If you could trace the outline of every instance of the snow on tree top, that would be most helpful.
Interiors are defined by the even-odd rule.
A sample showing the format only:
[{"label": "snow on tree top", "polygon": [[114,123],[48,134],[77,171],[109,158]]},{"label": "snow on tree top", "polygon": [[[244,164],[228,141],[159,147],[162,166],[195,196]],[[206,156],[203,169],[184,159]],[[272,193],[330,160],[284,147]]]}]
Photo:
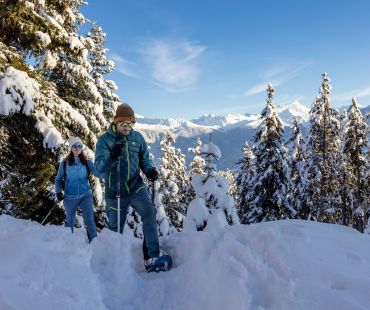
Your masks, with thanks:
[{"label": "snow on tree top", "polygon": [[202,145],[201,153],[206,154],[213,154],[216,158],[217,160],[221,159],[221,152],[218,146],[217,146],[213,143],[211,142],[207,144]]}]

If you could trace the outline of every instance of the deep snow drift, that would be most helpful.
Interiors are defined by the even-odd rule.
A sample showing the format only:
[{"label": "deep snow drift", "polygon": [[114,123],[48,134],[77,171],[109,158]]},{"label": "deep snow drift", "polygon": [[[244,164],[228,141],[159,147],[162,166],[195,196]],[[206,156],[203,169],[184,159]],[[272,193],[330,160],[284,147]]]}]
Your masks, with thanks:
[{"label": "deep snow drift", "polygon": [[37,223],[15,219],[7,216],[0,216],[0,310],[49,309],[121,309],[285,309],[370,309],[370,235],[361,234],[347,227],[303,221],[281,221],[246,226],[242,225],[204,232],[182,232],[161,239],[162,248],[174,256],[175,268],[168,273],[148,274],[144,271],[141,254],[141,241],[132,237],[127,228],[123,236],[105,229],[90,245],[86,243],[84,230],[79,229],[72,235],[69,229],[63,227],[49,226],[44,227]]}]

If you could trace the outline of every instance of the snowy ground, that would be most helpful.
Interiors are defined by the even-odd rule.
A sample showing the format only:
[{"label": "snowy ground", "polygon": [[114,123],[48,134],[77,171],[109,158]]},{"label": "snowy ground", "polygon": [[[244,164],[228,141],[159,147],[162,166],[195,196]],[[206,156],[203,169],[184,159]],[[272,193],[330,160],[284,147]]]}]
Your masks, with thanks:
[{"label": "snowy ground", "polygon": [[179,233],[161,240],[163,249],[174,256],[175,267],[171,272],[147,275],[142,264],[140,241],[130,236],[127,229],[123,237],[105,229],[91,245],[86,243],[83,230],[78,230],[73,236],[67,228],[51,226],[44,227],[37,223],[19,220],[6,216],[0,216],[0,310],[51,309],[89,309],[241,309],[352,309],[370,309],[370,235],[364,235],[346,227],[302,221],[280,221],[247,226],[239,226],[220,230],[195,233]]}]

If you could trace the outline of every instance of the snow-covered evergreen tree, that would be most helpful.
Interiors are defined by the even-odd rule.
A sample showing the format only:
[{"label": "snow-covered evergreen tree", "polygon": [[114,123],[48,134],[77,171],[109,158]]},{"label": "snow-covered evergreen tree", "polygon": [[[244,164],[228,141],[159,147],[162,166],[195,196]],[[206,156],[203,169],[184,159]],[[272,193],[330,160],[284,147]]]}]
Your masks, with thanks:
[{"label": "snow-covered evergreen tree", "polygon": [[[92,39],[84,37],[78,33],[80,26],[87,21],[78,9],[86,2],[81,0],[67,1],[51,0],[17,1],[5,0],[0,3],[0,130],[7,146],[0,154],[4,160],[1,170],[6,181],[2,183],[1,191],[7,204],[0,204],[1,209],[17,216],[41,221],[53,203],[53,184],[58,162],[68,151],[63,142],[71,136],[80,136],[86,146],[85,153],[91,158],[93,157],[97,136],[107,127],[108,123],[103,112],[103,99],[91,74],[93,68],[88,57],[88,51],[94,44]],[[102,205],[102,192],[98,180],[94,179],[93,190],[97,205]],[[11,193],[19,190],[19,195],[11,196]]]},{"label": "snow-covered evergreen tree", "polygon": [[247,198],[247,210],[242,216],[242,222],[247,223],[285,219],[293,216],[294,211],[289,205],[287,199],[287,189],[288,185],[287,168],[285,157],[286,151],[282,140],[283,128],[282,123],[272,102],[274,94],[274,90],[271,84],[268,84],[267,93],[267,103],[261,114],[262,120],[259,126],[256,130],[253,149],[255,157],[255,174],[250,184],[254,185]]},{"label": "snow-covered evergreen tree", "polygon": [[189,165],[191,169],[191,176],[195,174],[203,174],[204,172],[202,167],[203,167],[205,163],[204,159],[200,156],[202,146],[202,142],[200,138],[198,137],[196,142],[196,146],[193,148],[189,148],[188,151],[194,154],[194,158],[193,159]]},{"label": "snow-covered evergreen tree", "polygon": [[229,184],[229,188],[228,193],[234,200],[235,203],[237,188],[236,184],[237,172],[234,170],[232,170],[227,168],[226,170],[221,170],[217,173],[221,176],[225,177],[227,181]]},{"label": "snow-covered evergreen tree", "polygon": [[348,110],[342,122],[342,127],[341,172],[341,190],[343,221],[345,225],[353,226],[363,233],[367,219],[367,209],[369,205],[369,190],[367,176],[369,169],[369,163],[366,154],[366,150],[368,146],[367,135],[367,125],[364,120],[355,98],[353,98],[351,107]]},{"label": "snow-covered evergreen tree", "polygon": [[205,160],[205,165],[203,169],[206,174],[195,174],[192,179],[192,185],[196,194],[196,198],[191,201],[188,207],[188,211],[185,219],[184,226],[184,230],[204,230],[206,227],[210,229],[227,225],[234,225],[239,223],[239,221],[232,197],[228,194],[229,184],[224,176],[217,175],[217,173],[215,161],[221,159],[221,153],[218,147],[211,142],[202,146],[201,153]]},{"label": "snow-covered evergreen tree", "polygon": [[108,60],[106,56],[108,50],[106,47],[106,34],[99,25],[94,24],[93,28],[90,31],[86,37],[90,38],[92,41],[89,58],[92,68],[91,74],[103,99],[104,113],[108,119],[112,119],[117,105],[120,101],[119,97],[113,92],[118,89],[114,81],[105,79],[104,76],[110,73],[114,70],[114,63],[112,60]]},{"label": "snow-covered evergreen tree", "polygon": [[[157,208],[163,206],[164,209],[171,227],[175,227],[178,231],[182,228],[183,220],[186,213],[186,209],[188,201],[189,184],[190,184],[188,175],[185,168],[185,156],[182,154],[180,149],[177,149],[172,145],[175,141],[174,137],[169,133],[167,133],[161,143],[162,155],[160,161],[160,173],[158,193],[158,201]],[[169,234],[169,230],[164,231],[160,229],[160,234]],[[165,216],[160,211],[158,216]]]},{"label": "snow-covered evergreen tree", "polygon": [[342,220],[342,224],[348,226],[353,226],[353,188],[351,183],[348,177],[349,164],[347,156],[344,153],[344,149],[346,132],[348,118],[347,117],[347,111],[344,111],[339,119],[341,124],[340,139],[342,141],[341,146],[341,155],[339,158],[339,169],[340,167],[339,173],[340,191],[341,200]]},{"label": "snow-covered evergreen tree", "polygon": [[289,184],[288,197],[288,201],[291,207],[299,213],[301,209],[302,204],[301,199],[302,182],[304,174],[304,166],[306,157],[305,150],[305,143],[298,123],[295,117],[293,120],[293,125],[291,135],[288,139],[286,146],[288,150],[287,155],[287,163]]},{"label": "snow-covered evergreen tree", "polygon": [[237,162],[240,166],[236,180],[236,205],[241,222],[244,223],[243,215],[247,212],[248,208],[246,197],[249,195],[252,188],[252,181],[254,174],[254,156],[247,142],[244,145],[242,150],[244,155],[242,159]]},{"label": "snow-covered evergreen tree", "polygon": [[340,124],[338,120],[338,112],[330,104],[329,95],[331,91],[330,80],[327,74],[323,73],[323,81],[320,90],[320,96],[317,97],[310,111],[310,124],[306,146],[307,158],[304,175],[302,194],[303,200],[301,211],[301,218],[312,218],[320,221],[331,222],[341,222],[341,212],[339,186],[339,153],[340,143],[339,136]]}]

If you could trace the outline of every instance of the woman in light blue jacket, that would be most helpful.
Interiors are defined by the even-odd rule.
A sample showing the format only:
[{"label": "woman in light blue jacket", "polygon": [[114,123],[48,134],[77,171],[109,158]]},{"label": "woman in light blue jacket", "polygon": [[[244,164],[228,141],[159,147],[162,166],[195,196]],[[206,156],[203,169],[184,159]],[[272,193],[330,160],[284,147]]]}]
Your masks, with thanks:
[{"label": "woman in light blue jacket", "polygon": [[71,151],[67,157],[60,163],[57,175],[55,181],[55,188],[58,201],[64,200],[64,205],[66,216],[65,223],[65,227],[70,227],[73,233],[74,222],[78,206],[82,211],[84,222],[87,228],[87,234],[90,243],[97,235],[94,218],[93,203],[93,198],[91,189],[88,178],[90,172],[99,177],[100,175],[91,161],[87,159],[82,150],[84,146],[80,138],[76,137],[71,137],[69,140],[69,146]]}]

